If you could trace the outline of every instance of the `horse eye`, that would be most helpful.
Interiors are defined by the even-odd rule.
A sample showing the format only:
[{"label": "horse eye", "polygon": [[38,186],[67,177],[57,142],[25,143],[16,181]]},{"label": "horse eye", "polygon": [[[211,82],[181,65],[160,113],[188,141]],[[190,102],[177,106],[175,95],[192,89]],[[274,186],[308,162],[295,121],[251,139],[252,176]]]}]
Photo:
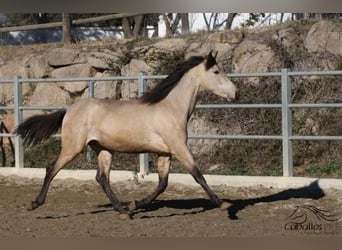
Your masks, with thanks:
[{"label": "horse eye", "polygon": [[215,73],[213,74],[219,74],[219,71],[217,70],[213,72]]}]

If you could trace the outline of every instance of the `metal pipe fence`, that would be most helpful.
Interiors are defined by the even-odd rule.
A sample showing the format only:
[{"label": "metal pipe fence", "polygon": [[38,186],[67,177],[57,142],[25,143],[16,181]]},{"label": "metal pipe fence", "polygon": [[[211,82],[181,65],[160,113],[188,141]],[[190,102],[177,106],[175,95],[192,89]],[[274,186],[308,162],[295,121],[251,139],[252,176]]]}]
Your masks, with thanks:
[{"label": "metal pipe fence", "polygon": [[[330,136],[301,136],[292,134],[292,109],[297,108],[342,108],[342,103],[310,103],[296,104],[292,103],[291,82],[291,78],[302,76],[331,76],[342,75],[342,71],[324,71],[302,72],[292,72],[287,69],[283,69],[279,72],[253,73],[241,73],[227,74],[228,77],[233,78],[266,77],[276,77],[280,78],[281,86],[281,103],[273,104],[200,104],[196,105],[196,109],[213,109],[217,108],[230,109],[281,109],[282,121],[281,135],[197,135],[189,135],[188,139],[207,139],[262,140],[282,140],[283,176],[288,177],[293,176],[293,162],[292,141],[297,140],[342,140],[342,135]],[[164,79],[166,75],[146,75],[140,73],[136,76],[124,76],[112,77],[90,78],[66,78],[32,79],[23,79],[18,76],[11,80],[6,80],[0,79],[0,84],[13,84],[14,105],[0,106],[0,110],[13,110],[15,119],[15,127],[23,121],[23,110],[55,110],[65,108],[61,106],[27,106],[23,105],[22,83],[38,83],[42,84],[50,82],[58,83],[59,82],[75,82],[84,81],[88,82],[88,97],[94,97],[95,82],[100,81],[111,81],[134,80],[138,82],[138,96],[146,91],[147,86],[146,82],[149,80],[155,80]],[[24,167],[24,150],[21,138],[10,133],[0,133],[0,137],[14,137],[15,147],[15,167],[20,168]],[[139,164],[140,174],[145,174],[149,172],[148,159],[148,154],[139,154]],[[90,158],[89,152],[86,158]]]}]

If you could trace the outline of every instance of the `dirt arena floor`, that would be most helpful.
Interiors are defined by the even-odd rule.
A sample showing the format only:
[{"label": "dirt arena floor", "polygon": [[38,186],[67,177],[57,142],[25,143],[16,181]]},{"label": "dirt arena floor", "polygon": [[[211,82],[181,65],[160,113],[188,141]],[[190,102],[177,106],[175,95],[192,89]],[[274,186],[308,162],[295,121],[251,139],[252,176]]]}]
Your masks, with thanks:
[{"label": "dirt arena floor", "polygon": [[[42,180],[38,179],[30,179],[12,176],[6,177],[0,175],[0,237],[116,237],[198,237],[235,236],[239,237],[282,236],[342,237],[342,190],[323,190],[315,183],[303,188],[281,190],[273,188],[255,187],[234,188],[225,186],[217,186],[213,187],[219,196],[231,204],[227,210],[223,211],[217,208],[213,207],[200,187],[170,184],[166,191],[148,208],[134,212],[132,220],[121,220],[117,212],[113,211],[105,195],[99,185],[94,181],[86,182],[69,179],[65,180],[54,180],[50,188],[46,203],[41,207],[33,211],[27,210],[31,201],[37,194],[41,186]],[[127,203],[133,200],[142,198],[154,190],[156,183],[137,183],[132,181],[111,184],[120,200]]]}]

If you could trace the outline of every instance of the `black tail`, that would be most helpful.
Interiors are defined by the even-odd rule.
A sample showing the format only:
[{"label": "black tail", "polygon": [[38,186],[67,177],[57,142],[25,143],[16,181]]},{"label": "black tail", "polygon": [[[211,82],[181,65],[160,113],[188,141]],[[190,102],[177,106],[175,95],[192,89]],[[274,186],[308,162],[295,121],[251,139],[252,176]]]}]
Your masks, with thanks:
[{"label": "black tail", "polygon": [[23,140],[23,143],[27,146],[34,146],[49,138],[52,134],[56,133],[61,126],[63,119],[67,110],[63,109],[50,114],[42,115],[36,115],[28,118],[16,128],[13,133],[21,136]]}]

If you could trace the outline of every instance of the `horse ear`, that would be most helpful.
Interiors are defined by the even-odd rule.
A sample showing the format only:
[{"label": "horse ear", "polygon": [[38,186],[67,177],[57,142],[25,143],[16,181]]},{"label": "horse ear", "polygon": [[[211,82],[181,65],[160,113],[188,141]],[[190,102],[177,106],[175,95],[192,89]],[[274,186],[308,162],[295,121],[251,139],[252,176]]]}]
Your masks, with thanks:
[{"label": "horse ear", "polygon": [[214,56],[215,60],[218,54],[218,51],[216,51]]},{"label": "horse ear", "polygon": [[213,53],[212,55],[213,51],[210,51],[208,55],[207,54],[206,63],[206,69],[208,69],[215,65],[216,63],[216,61],[217,51],[213,57]]},{"label": "horse ear", "polygon": [[218,52],[219,51],[215,51],[215,54],[213,55],[214,50],[211,50],[207,56],[207,58],[212,57],[216,59]]}]

